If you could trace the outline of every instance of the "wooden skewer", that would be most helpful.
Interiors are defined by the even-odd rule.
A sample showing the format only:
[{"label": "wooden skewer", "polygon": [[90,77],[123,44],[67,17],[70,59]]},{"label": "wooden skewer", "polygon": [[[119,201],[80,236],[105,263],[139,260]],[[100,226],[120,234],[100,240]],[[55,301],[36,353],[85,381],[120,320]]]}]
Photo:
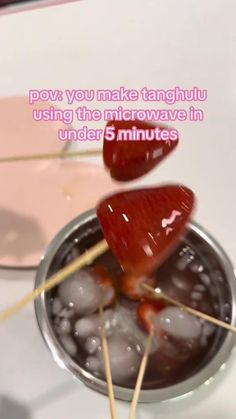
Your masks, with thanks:
[{"label": "wooden skewer", "polygon": [[170,297],[164,293],[158,288],[154,289],[154,288],[147,284],[142,284],[142,287],[151,293],[154,297],[158,299],[162,299],[178,307],[195,316],[213,324],[228,330],[234,333],[236,333],[236,327],[221,320],[216,318],[197,310],[185,305]]},{"label": "wooden skewer", "polygon": [[152,328],[149,334],[146,344],[144,353],[141,362],[140,366],[136,383],[134,392],[130,408],[129,413],[128,419],[134,419],[135,417],[136,410],[139,397],[145,372],[149,354],[151,344],[153,336],[153,328]]},{"label": "wooden skewer", "polygon": [[[78,270],[89,264],[109,248],[105,238],[97,244],[77,258],[64,268],[63,268],[48,279],[39,287],[12,306],[0,313],[0,321],[2,321],[21,310],[29,303],[36,299],[42,293],[51,289],[63,281],[69,276]],[[221,320],[201,312],[183,304],[161,292],[160,289],[155,289],[147,284],[142,284],[143,288],[152,293],[152,295],[159,299],[163,299],[170,303],[183,309],[187,312],[211,323],[235,333],[236,333],[236,327]]]},{"label": "wooden skewer", "polygon": [[[35,299],[43,292],[49,291],[49,290],[63,281],[72,275],[76,271],[93,262],[96,258],[102,254],[109,248],[107,243],[104,239],[87,251],[82,255],[77,258],[64,268],[59,271],[48,279],[40,286],[31,293],[27,295],[22,299],[18,302],[9,308],[0,313],[0,321],[5,320],[25,307],[29,303]],[[104,326],[103,309],[100,305],[99,311],[100,315],[101,331],[102,348],[104,360],[105,371],[108,388],[108,392],[110,404],[110,408],[111,414],[112,419],[116,419],[115,401],[114,396],[110,366],[108,349]]]},{"label": "wooden skewer", "polygon": [[72,274],[76,271],[93,262],[96,258],[102,254],[108,249],[108,245],[106,241],[102,240],[97,244],[83,254],[77,258],[64,268],[60,270],[48,279],[40,286],[11,307],[5,310],[0,313],[0,321],[5,320],[25,307],[29,303],[37,298],[42,293],[49,290],[63,281]]},{"label": "wooden skewer", "polygon": [[115,406],[115,401],[113,388],[111,371],[110,364],[108,348],[104,324],[103,307],[101,306],[99,307],[100,323],[100,330],[102,349],[104,363],[105,373],[107,385],[108,390],[109,402],[111,417],[112,419],[116,419],[117,418]]},{"label": "wooden skewer", "polygon": [[59,158],[68,158],[75,157],[94,156],[99,155],[103,152],[102,151],[101,149],[97,149],[93,150],[71,151],[67,151],[56,153],[43,153],[28,155],[18,155],[14,156],[2,157],[0,159],[0,163],[18,162],[22,161],[39,160],[45,160]]}]

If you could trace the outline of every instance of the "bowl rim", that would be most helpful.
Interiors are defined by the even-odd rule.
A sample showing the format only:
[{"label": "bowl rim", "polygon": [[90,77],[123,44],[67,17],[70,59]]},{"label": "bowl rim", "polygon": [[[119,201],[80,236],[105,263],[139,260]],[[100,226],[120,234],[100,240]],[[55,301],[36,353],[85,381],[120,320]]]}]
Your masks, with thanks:
[{"label": "bowl rim", "polygon": [[[210,361],[207,366],[182,382],[160,389],[147,389],[141,390],[139,401],[150,403],[171,400],[188,395],[201,385],[209,381],[224,366],[230,355],[235,345],[235,336],[230,332],[225,332],[227,333],[224,341],[216,355]],[[52,328],[47,314],[45,302],[45,293],[42,293],[35,301],[34,305],[37,322],[43,338],[53,357],[57,364],[62,368],[67,370],[75,377],[94,390],[107,395],[107,389],[106,382],[96,377],[85,369],[77,364],[64,349],[57,338]],[[78,216],[63,227],[50,243],[41,259],[36,275],[35,282],[35,289],[45,281],[49,267],[56,253],[64,241],[82,225],[96,218],[96,212],[94,208]],[[188,229],[196,234],[211,247],[218,258],[227,278],[232,297],[232,307],[231,324],[236,326],[236,279],[233,266],[226,253],[214,238],[203,228],[198,224],[191,221],[188,225]],[[131,401],[134,389],[113,385],[115,398],[125,401]]]}]

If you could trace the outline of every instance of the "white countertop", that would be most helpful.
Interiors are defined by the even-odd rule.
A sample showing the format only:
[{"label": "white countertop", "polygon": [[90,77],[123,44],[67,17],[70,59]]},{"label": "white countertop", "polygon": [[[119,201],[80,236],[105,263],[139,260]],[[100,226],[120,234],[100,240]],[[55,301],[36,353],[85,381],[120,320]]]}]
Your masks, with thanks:
[{"label": "white countertop", "polygon": [[[147,86],[154,89],[197,86],[208,89],[208,101],[201,106],[205,112],[205,122],[179,122],[173,125],[181,132],[179,149],[156,170],[136,184],[178,181],[190,186],[198,196],[198,206],[194,218],[214,235],[236,265],[235,229],[236,197],[235,192],[236,172],[235,168],[236,150],[235,106],[236,96],[236,39],[235,22],[236,6],[234,0],[223,1],[187,0],[121,0],[117,1],[101,0],[89,0],[81,2],[0,17],[0,96],[27,95],[29,89],[102,88],[116,88],[123,85],[133,89]],[[0,326],[0,419],[73,419],[81,417],[85,419],[109,417],[107,399],[73,380],[68,373],[59,369],[50,356],[39,334],[33,312],[34,307],[30,306],[21,313]],[[214,384],[200,388],[190,399],[161,405],[140,405],[137,415],[139,419],[172,418],[174,413],[176,419],[197,419],[202,416],[210,419],[235,418],[234,388],[236,384],[236,361],[232,358],[229,368],[219,375]],[[22,276],[18,281],[0,277],[0,307],[12,302],[33,288],[33,280]],[[119,419],[127,417],[128,407],[125,403],[118,402]],[[78,146],[89,148],[97,145],[85,143]]]}]

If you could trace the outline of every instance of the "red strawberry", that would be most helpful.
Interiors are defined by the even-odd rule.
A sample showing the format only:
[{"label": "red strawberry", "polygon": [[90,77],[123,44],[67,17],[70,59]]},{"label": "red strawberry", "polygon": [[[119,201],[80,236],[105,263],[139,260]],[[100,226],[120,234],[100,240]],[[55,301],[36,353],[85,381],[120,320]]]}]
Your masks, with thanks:
[{"label": "red strawberry", "polygon": [[[104,133],[103,158],[105,166],[110,170],[111,177],[119,181],[129,181],[139,177],[147,173],[163,160],[178,144],[178,138],[174,139],[160,139],[148,140],[154,129],[158,129],[161,131],[166,130],[170,135],[170,128],[162,126],[162,127],[149,123],[137,120],[133,121],[109,121],[106,126]],[[121,134],[122,130],[132,130],[133,127],[144,130],[147,133],[146,140],[138,141],[133,141],[121,139],[118,139]],[[115,140],[109,140],[109,131],[110,127],[114,127]]]},{"label": "red strawberry", "polygon": [[106,307],[111,305],[115,302],[116,296],[116,292],[113,280],[110,275],[108,271],[101,265],[95,265],[92,269],[93,273],[95,274],[95,278],[97,282],[101,288],[103,296],[103,306]]},{"label": "red strawberry", "polygon": [[127,297],[133,300],[139,300],[143,297],[145,296],[146,292],[144,288],[142,288],[142,284],[144,283],[148,284],[153,287],[155,286],[155,280],[153,277],[149,277],[143,276],[137,277],[132,275],[126,274],[125,274],[120,278],[119,282],[120,288],[121,293]]},{"label": "red strawberry", "polygon": [[112,195],[101,201],[97,208],[97,215],[100,222],[106,240],[109,246],[124,270],[136,276],[141,276],[150,272],[156,267],[161,264],[177,244],[193,209],[194,201],[194,196],[193,192],[184,186],[176,185],[171,185],[155,188],[137,189],[135,190],[122,192]]},{"label": "red strawberry", "polygon": [[138,321],[142,328],[148,333],[150,333],[152,327],[156,317],[159,312],[166,307],[166,304],[160,301],[156,301],[147,299],[139,304],[137,310],[137,315]]}]

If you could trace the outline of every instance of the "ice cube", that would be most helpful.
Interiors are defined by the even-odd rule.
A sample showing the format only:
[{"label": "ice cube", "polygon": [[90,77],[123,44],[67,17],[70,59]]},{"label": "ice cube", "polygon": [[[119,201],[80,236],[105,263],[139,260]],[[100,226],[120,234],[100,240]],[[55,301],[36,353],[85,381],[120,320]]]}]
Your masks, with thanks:
[{"label": "ice cube", "polygon": [[196,260],[190,264],[190,270],[195,273],[199,273],[203,272],[204,268],[202,264],[198,261]]},{"label": "ice cube", "polygon": [[184,271],[188,265],[192,260],[195,257],[191,256],[188,256],[190,255],[186,254],[182,256],[177,260],[176,265],[177,269],[180,271]]},{"label": "ice cube", "polygon": [[200,278],[204,285],[208,287],[209,285],[210,287],[211,281],[209,275],[208,275],[205,273],[201,273],[200,276]]},{"label": "ice cube", "polygon": [[58,315],[60,319],[61,318],[68,318],[68,319],[72,317],[73,317],[73,316],[75,313],[73,308],[69,309],[67,308],[63,308]]},{"label": "ice cube", "polygon": [[189,279],[180,275],[173,275],[172,278],[172,282],[175,287],[183,291],[189,291],[192,287],[192,282],[188,280]]},{"label": "ice cube", "polygon": [[194,290],[202,292],[205,292],[206,291],[206,287],[202,284],[197,284],[194,286]]},{"label": "ice cube", "polygon": [[[108,346],[110,361],[111,370],[113,381],[117,383],[125,383],[127,379],[131,378],[137,374],[139,367],[141,358],[136,348],[135,342],[134,342],[126,336],[120,334],[116,334],[108,338]],[[101,364],[101,370],[104,375],[104,368],[102,352],[101,349],[98,356]]]},{"label": "ice cube", "polygon": [[92,354],[96,353],[96,352],[99,347],[101,343],[101,341],[99,337],[95,336],[91,336],[89,337],[88,337],[85,343],[85,348],[88,353],[88,354],[92,355]]},{"label": "ice cube", "polygon": [[[143,354],[148,337],[147,333],[141,330],[137,323],[136,310],[132,311],[120,305],[117,305],[114,311],[113,326],[118,333],[122,332],[128,336],[136,342],[137,351]],[[158,346],[158,341],[156,338],[152,338],[151,347],[149,352],[150,354],[156,351]]]},{"label": "ice cube", "polygon": [[157,316],[155,322],[155,327],[162,330],[166,332],[170,335],[176,338],[185,339],[197,339],[201,334],[201,324],[199,319],[176,307],[167,307],[160,312]]},{"label": "ice cube", "polygon": [[72,336],[66,335],[61,335],[60,338],[60,340],[64,348],[71,356],[75,356],[77,352],[77,347],[75,343],[71,337]]},{"label": "ice cube", "polygon": [[59,333],[65,333],[69,334],[71,331],[71,324],[69,320],[70,319],[64,318],[60,321],[59,329]]},{"label": "ice cube", "polygon": [[87,369],[93,373],[97,373],[100,372],[101,366],[101,361],[97,358],[93,356],[88,356],[90,357],[87,357],[85,365],[86,365]]},{"label": "ice cube", "polygon": [[98,327],[97,316],[90,316],[77,320],[77,322],[75,324],[75,335],[80,338],[86,338],[94,334],[98,333]]},{"label": "ice cube", "polygon": [[[111,309],[106,309],[108,310],[104,310],[103,314],[104,326],[106,333],[107,337],[112,331],[113,326],[114,328],[114,311]],[[100,322],[99,323],[100,325]]]},{"label": "ice cube", "polygon": [[[90,336],[99,336],[100,334],[99,332],[100,318],[99,314],[93,314],[95,315],[88,316],[83,318],[76,321],[75,326],[75,333],[77,337],[82,338],[84,339],[89,337]],[[112,325],[113,315],[113,311],[114,310],[110,309],[108,310],[104,310],[103,317],[105,330],[108,335]]]},{"label": "ice cube", "polygon": [[84,270],[80,270],[74,274],[69,279],[65,281],[59,286],[58,290],[58,294],[63,304],[70,307],[73,305],[75,312],[80,315],[84,315],[89,314],[95,312],[98,308],[101,301],[101,294],[99,286],[94,279],[92,275],[88,272]]},{"label": "ice cube", "polygon": [[53,302],[52,303],[52,313],[53,315],[57,315],[61,310],[62,308],[62,304],[59,298],[54,298]]},{"label": "ice cube", "polygon": [[191,294],[191,298],[194,300],[199,301],[202,299],[202,295],[201,292],[195,291],[194,290]]}]

